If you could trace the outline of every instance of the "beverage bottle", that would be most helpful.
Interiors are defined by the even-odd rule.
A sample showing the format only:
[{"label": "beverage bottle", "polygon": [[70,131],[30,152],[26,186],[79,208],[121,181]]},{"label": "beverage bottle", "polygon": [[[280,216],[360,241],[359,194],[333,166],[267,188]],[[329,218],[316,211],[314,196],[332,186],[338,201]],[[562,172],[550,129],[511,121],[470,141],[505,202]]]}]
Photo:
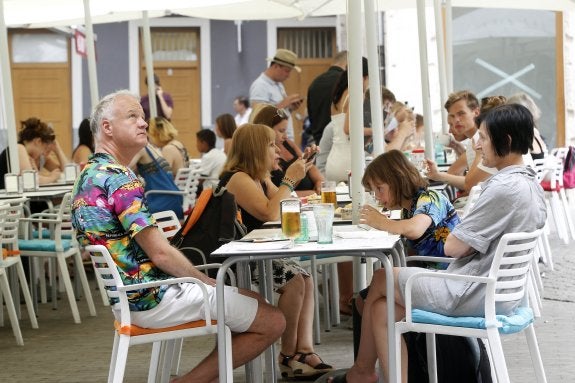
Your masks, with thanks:
[{"label": "beverage bottle", "polygon": [[307,243],[309,240],[308,218],[306,212],[302,212],[301,214],[300,212],[300,234],[295,240],[296,243]]}]

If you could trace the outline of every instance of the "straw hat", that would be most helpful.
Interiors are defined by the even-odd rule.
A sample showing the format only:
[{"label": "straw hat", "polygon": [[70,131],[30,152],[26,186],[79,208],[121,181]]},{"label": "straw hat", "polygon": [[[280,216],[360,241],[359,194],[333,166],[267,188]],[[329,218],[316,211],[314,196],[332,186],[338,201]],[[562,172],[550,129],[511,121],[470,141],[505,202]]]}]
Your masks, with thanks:
[{"label": "straw hat", "polygon": [[290,50],[284,49],[278,49],[275,54],[273,58],[268,58],[267,61],[271,61],[283,66],[289,67],[296,70],[298,73],[301,72],[301,68],[296,65],[296,61],[298,57],[297,54]]}]

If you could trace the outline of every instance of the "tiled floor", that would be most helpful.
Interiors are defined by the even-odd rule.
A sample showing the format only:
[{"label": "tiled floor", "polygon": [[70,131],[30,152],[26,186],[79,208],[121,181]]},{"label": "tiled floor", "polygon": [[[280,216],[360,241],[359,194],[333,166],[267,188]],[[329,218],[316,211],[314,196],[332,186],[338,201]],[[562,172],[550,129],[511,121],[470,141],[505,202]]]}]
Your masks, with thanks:
[{"label": "tiled floor", "polygon": [[[0,382],[21,383],[47,382],[70,383],[106,382],[112,343],[112,316],[108,307],[103,307],[98,292],[94,290],[94,298],[97,304],[98,316],[90,318],[84,301],[79,302],[82,324],[74,324],[65,299],[59,300],[59,310],[52,310],[51,305],[40,305],[38,316],[40,328],[33,331],[27,318],[21,321],[25,344],[22,348],[16,345],[6,313],[4,313],[4,327],[0,327]],[[572,317],[575,312],[575,251],[573,246],[558,245],[556,238],[552,237],[556,272],[546,271],[544,277],[545,289],[544,296],[543,317],[537,321],[536,328],[542,355],[549,382],[575,382],[575,365],[573,357],[575,353],[575,322]],[[344,368],[351,365],[353,358],[351,330],[341,327],[322,335],[322,344],[315,349],[326,361],[338,368]],[[524,338],[520,336],[504,337],[504,347],[512,382],[534,382],[534,377]],[[125,382],[133,383],[146,381],[150,346],[136,346],[130,351]],[[206,337],[185,341],[181,364],[183,370],[189,369],[213,348],[214,341],[211,337]],[[243,369],[236,369],[235,382],[246,382]]]}]

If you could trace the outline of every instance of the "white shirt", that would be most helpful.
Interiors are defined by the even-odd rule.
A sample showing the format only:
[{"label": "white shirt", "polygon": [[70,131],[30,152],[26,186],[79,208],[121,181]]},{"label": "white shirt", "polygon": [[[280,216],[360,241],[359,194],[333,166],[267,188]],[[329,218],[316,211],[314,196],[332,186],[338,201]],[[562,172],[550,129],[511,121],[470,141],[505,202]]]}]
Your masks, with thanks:
[{"label": "white shirt", "polygon": [[239,127],[243,124],[248,123],[250,115],[252,111],[252,108],[247,108],[243,115],[237,114],[236,114],[234,118],[236,123],[236,126]]},{"label": "white shirt", "polygon": [[203,189],[210,188],[215,188],[219,181],[218,179],[222,169],[227,157],[224,152],[218,149],[214,148],[208,152],[203,154],[201,159],[200,170],[202,176],[207,178],[203,184]]},{"label": "white shirt", "polygon": [[[283,83],[274,81],[264,73],[261,73],[259,77],[251,84],[249,93],[250,101],[251,103],[258,102],[267,103],[275,105],[281,102],[287,95]],[[286,108],[285,111],[288,117],[288,125],[286,133],[291,140],[294,140],[294,136],[293,123],[290,110]]]}]

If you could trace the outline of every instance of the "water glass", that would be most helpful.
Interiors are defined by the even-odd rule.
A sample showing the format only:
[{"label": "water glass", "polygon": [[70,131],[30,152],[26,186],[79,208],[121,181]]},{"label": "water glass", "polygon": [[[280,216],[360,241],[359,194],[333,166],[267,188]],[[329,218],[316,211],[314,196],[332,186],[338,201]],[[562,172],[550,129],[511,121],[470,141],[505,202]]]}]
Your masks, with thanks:
[{"label": "water glass", "polygon": [[313,206],[314,216],[318,233],[318,244],[328,244],[333,243],[333,230],[334,208],[333,204],[329,203],[320,203]]},{"label": "water glass", "polygon": [[321,184],[321,202],[324,203],[329,203],[333,204],[335,210],[337,207],[336,184],[336,181],[323,181]]},{"label": "water glass", "polygon": [[281,221],[282,233],[286,238],[294,239],[300,235],[301,227],[300,215],[301,213],[301,204],[299,199],[295,198],[280,200]]}]

